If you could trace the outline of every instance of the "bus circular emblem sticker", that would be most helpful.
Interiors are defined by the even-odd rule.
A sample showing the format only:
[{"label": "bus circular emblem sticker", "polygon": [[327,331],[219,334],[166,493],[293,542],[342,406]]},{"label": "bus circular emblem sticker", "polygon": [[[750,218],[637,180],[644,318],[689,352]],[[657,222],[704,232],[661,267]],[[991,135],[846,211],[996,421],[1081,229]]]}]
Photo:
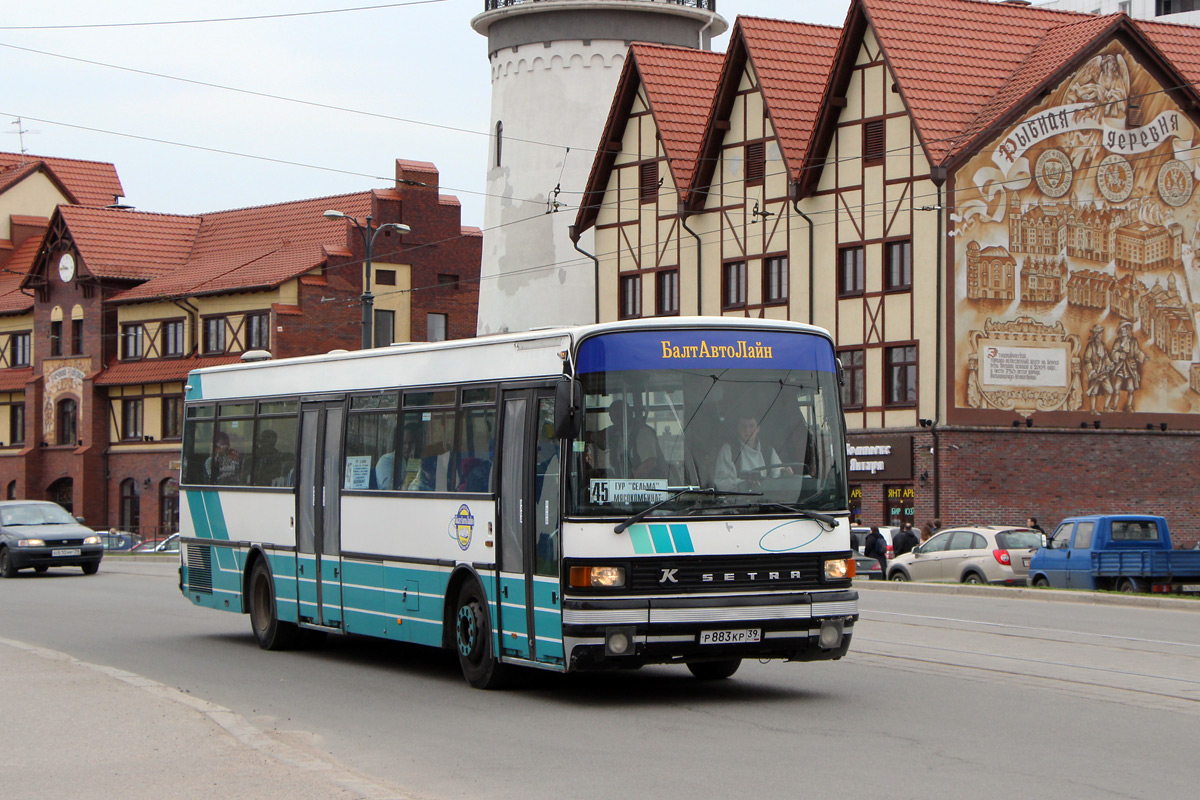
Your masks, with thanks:
[{"label": "bus circular emblem sticker", "polygon": [[1134,172],[1132,166],[1126,158],[1117,154],[1110,154],[1101,161],[1096,171],[1096,179],[1097,187],[1104,198],[1111,202],[1116,203],[1124,202],[1132,192],[1134,184]]},{"label": "bus circular emblem sticker", "polygon": [[474,524],[474,519],[467,505],[463,503],[451,520],[450,533],[451,538],[455,539],[462,550],[467,550],[471,542]]},{"label": "bus circular emblem sticker", "polygon": [[1042,152],[1037,159],[1035,169],[1035,180],[1040,191],[1045,195],[1052,198],[1058,198],[1064,196],[1070,190],[1073,179],[1073,168],[1068,156],[1059,150],[1051,148]]},{"label": "bus circular emblem sticker", "polygon": [[1178,160],[1169,160],[1160,167],[1157,177],[1157,190],[1162,200],[1169,205],[1176,207],[1184,206],[1191,198],[1194,186],[1194,178],[1187,165]]}]

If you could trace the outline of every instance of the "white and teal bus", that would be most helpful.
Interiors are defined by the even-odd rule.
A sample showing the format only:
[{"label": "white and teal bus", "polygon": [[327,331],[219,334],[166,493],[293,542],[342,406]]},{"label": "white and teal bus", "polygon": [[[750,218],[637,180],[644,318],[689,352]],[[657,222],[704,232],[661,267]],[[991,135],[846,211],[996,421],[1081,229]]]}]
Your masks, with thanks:
[{"label": "white and teal bus", "polygon": [[181,591],[194,604],[247,614],[259,646],[269,650],[289,647],[312,631],[368,636],[456,649],[467,681],[481,688],[495,687],[514,664],[562,672],[678,662],[702,678],[728,677],[744,659],[837,660],[847,652],[857,608],[849,535],[845,436],[837,362],[828,332],[801,324],[731,318],[676,318],[633,321],[279,360],[254,361],[194,371],[188,378],[181,481]]}]

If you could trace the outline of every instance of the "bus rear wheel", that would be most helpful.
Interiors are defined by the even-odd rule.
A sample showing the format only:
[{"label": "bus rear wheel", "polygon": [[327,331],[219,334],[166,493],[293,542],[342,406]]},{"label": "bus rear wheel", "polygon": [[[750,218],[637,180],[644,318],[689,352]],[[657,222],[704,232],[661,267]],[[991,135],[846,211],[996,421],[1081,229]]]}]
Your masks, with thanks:
[{"label": "bus rear wheel", "polygon": [[298,625],[278,619],[273,582],[270,569],[265,559],[258,559],[251,573],[249,597],[249,612],[253,632],[260,648],[267,650],[279,650],[288,649],[296,643],[299,632]]},{"label": "bus rear wheel", "polygon": [[455,644],[464,678],[473,686],[482,689],[495,689],[503,685],[507,676],[506,668],[498,663],[494,655],[491,630],[486,599],[477,582],[470,580],[463,584],[459,591],[454,622],[455,628]]},{"label": "bus rear wheel", "polygon": [[739,669],[742,658],[731,658],[717,661],[689,662],[686,666],[696,678],[703,680],[719,680],[731,677]]}]

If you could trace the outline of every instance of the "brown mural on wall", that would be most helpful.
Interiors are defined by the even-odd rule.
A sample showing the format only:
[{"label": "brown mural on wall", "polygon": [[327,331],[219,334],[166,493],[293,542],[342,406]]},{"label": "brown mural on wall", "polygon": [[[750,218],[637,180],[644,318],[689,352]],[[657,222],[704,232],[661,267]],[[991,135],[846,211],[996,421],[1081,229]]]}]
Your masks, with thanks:
[{"label": "brown mural on wall", "polygon": [[1200,296],[1200,196],[1196,189],[1200,142],[1196,126],[1122,44],[1114,41],[1054,88],[1018,122],[982,148],[954,176],[953,250],[955,258],[955,406],[961,409],[1007,411],[1027,415],[1037,412],[1068,411],[1101,414],[1114,412],[1185,413],[1200,411],[1200,347],[1196,335]]}]

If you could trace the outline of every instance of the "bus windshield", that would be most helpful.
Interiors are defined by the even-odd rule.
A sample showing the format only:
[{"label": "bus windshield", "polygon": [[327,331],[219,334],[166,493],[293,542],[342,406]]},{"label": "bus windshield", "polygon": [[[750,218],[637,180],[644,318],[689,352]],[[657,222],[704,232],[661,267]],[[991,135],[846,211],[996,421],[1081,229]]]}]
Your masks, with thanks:
[{"label": "bus windshield", "polygon": [[571,445],[568,497],[572,516],[630,516],[672,497],[651,516],[674,515],[785,513],[790,509],[831,512],[846,509],[844,426],[832,343],[819,335],[778,331],[673,331],[621,333],[587,339],[581,345],[576,367],[584,390],[586,411],[582,434]]}]

